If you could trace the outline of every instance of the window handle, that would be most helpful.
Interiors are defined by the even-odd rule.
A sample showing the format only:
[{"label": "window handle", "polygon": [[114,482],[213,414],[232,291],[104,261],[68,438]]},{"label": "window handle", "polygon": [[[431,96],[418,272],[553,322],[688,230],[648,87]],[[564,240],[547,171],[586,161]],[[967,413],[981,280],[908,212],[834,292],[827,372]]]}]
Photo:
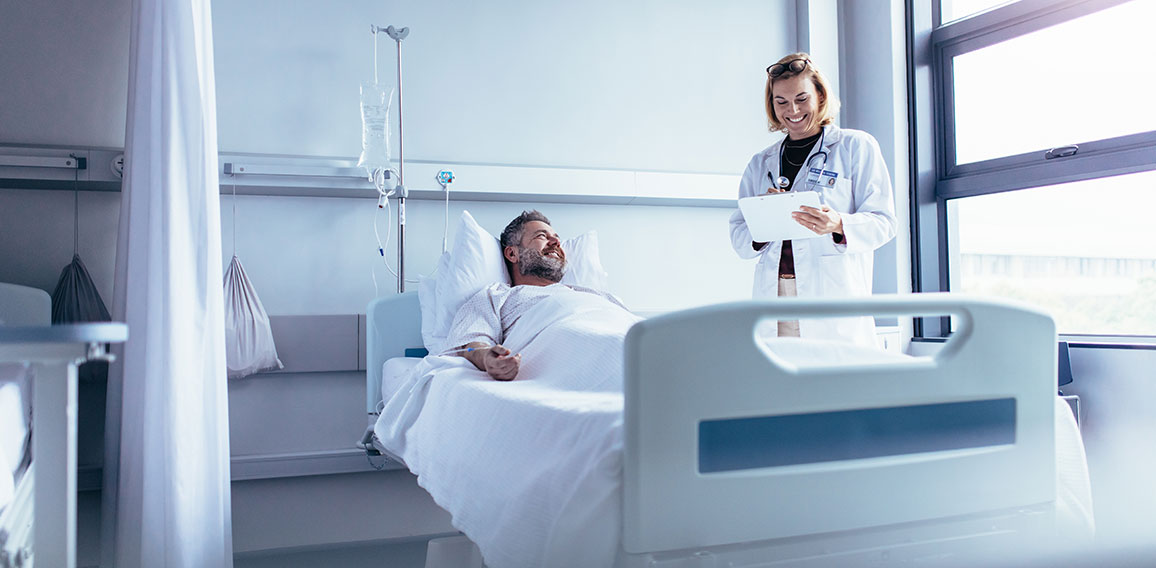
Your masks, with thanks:
[{"label": "window handle", "polygon": [[1074,144],[1070,145],[1053,148],[1049,150],[1045,153],[1045,159],[1051,159],[1071,156],[1077,154],[1079,147]]}]

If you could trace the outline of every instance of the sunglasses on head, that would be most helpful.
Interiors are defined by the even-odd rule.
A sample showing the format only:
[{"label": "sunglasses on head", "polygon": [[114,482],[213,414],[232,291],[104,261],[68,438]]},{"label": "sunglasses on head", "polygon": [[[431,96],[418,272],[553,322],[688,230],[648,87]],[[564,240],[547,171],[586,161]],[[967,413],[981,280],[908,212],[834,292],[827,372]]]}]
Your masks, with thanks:
[{"label": "sunglasses on head", "polygon": [[806,69],[809,63],[808,59],[800,58],[784,63],[777,63],[769,66],[766,70],[771,79],[777,78],[787,71],[794,73],[799,73]]}]

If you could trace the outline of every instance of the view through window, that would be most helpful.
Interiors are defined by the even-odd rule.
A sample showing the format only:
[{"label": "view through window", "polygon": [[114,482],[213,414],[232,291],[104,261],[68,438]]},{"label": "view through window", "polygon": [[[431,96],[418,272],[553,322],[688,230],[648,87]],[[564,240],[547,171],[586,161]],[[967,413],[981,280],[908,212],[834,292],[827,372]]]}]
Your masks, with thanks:
[{"label": "view through window", "polygon": [[[956,135],[956,164],[962,164],[1061,146],[1156,130],[1156,105],[1150,103],[1150,94],[1156,85],[1156,69],[1150,58],[1156,54],[1156,34],[1152,33],[1152,23],[1156,21],[1156,0],[1139,0],[1109,8],[955,57],[953,61]],[[1103,45],[1110,49],[1088,48]]]},{"label": "view through window", "polygon": [[1156,232],[1150,219],[1156,208],[1156,171],[959,199],[948,200],[950,236],[956,254],[952,266],[952,290],[1021,300],[1046,309],[1055,319],[1060,333],[1098,335],[1156,335]]},{"label": "view through window", "polygon": [[941,0],[941,17],[943,22],[949,22],[978,13],[999,5],[1007,3],[1010,0]]}]

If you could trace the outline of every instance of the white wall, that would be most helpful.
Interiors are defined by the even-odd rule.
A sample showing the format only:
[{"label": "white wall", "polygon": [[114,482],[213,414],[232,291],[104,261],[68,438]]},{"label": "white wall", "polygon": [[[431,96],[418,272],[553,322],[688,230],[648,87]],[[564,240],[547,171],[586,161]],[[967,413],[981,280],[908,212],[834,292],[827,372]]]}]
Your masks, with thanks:
[{"label": "white wall", "polygon": [[5,2],[0,5],[0,77],[4,78],[0,83],[0,143],[8,143],[123,147],[127,100],[128,54],[131,1],[125,0],[67,0],[48,2]]},{"label": "white wall", "polygon": [[[297,155],[354,157],[360,152],[359,82],[373,77],[373,39],[369,24],[408,26],[412,33],[403,43],[405,159],[465,163],[738,174],[752,153],[773,141],[763,125],[761,98],[764,62],[791,48],[791,33],[767,33],[792,14],[793,2],[736,1],[717,6],[691,1],[548,3],[514,0],[480,3],[447,2],[282,2],[269,0],[230,3],[213,6],[221,151]],[[725,210],[706,208],[476,202],[451,204],[450,232],[463,207],[495,234],[523,208],[537,207],[550,216],[563,236],[597,230],[614,291],[636,309],[668,309],[749,297],[752,263],[739,261],[728,246]],[[238,251],[271,314],[360,312],[375,295],[393,292],[396,285],[380,263],[372,230],[376,208],[366,200],[239,197]],[[414,278],[432,271],[442,247],[443,211],[440,202],[408,201],[407,276]],[[380,81],[394,84],[396,44],[384,34],[378,35]],[[432,187],[432,180],[409,179],[409,188]],[[223,203],[224,227],[232,227],[229,203]],[[225,235],[226,254],[231,253],[231,235]]]},{"label": "white wall", "polygon": [[[749,297],[753,264],[739,262],[730,251],[726,209],[634,206],[627,207],[546,203],[451,202],[449,236],[451,246],[460,212],[467,208],[483,227],[497,235],[522,208],[536,207],[546,213],[562,236],[573,236],[592,229],[598,232],[603,263],[610,276],[611,287],[630,307],[640,310],[660,310]],[[369,299],[396,291],[396,280],[385,268],[378,254],[373,224],[376,220],[383,241],[387,228],[396,229],[370,200],[237,196],[237,252],[270,314],[363,313]],[[441,252],[444,208],[440,202],[409,200],[407,206],[407,280],[433,272]],[[232,256],[231,195],[222,200],[225,258]],[[391,264],[396,258],[396,230],[385,248]]]},{"label": "white wall", "polygon": [[[784,22],[793,17],[793,1],[733,0],[721,3],[680,0],[545,2],[529,0],[458,1],[436,0],[421,2],[342,0],[331,2],[248,0],[213,5],[221,151],[352,157],[360,152],[359,82],[373,78],[373,41],[369,24],[407,26],[411,34],[403,42],[406,159],[483,163],[729,173],[740,173],[750,155],[771,141],[763,125],[761,97],[766,62],[793,47],[794,34]],[[380,81],[395,84],[396,46],[384,33],[378,36]]]},{"label": "white wall", "polygon": [[842,125],[867,131],[877,139],[894,184],[899,227],[896,239],[880,248],[875,255],[874,292],[879,293],[911,292],[910,264],[909,155],[906,80],[906,52],[902,2],[886,0],[844,1],[840,2],[841,69],[842,83]]}]

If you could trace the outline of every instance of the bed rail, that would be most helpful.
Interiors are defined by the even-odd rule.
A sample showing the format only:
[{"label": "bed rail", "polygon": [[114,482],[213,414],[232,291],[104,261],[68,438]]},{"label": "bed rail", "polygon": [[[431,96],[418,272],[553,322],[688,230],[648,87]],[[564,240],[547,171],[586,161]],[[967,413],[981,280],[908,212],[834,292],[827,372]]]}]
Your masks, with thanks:
[{"label": "bed rail", "polygon": [[390,358],[406,356],[406,349],[420,348],[424,345],[421,333],[421,312],[417,291],[376,298],[367,305],[366,343],[367,405],[368,425],[372,427],[378,416],[378,405],[381,401],[382,367],[385,361]]}]

